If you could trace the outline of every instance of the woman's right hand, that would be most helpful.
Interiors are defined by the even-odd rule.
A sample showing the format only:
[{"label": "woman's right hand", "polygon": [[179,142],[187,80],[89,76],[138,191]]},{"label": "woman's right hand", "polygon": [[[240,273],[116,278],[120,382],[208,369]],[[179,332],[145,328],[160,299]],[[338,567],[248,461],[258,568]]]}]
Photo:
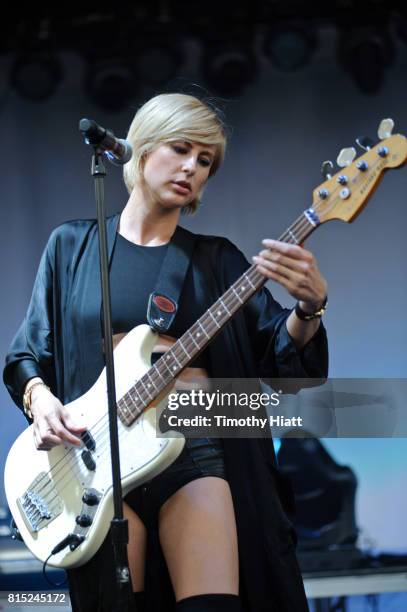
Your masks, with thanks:
[{"label": "woman's right hand", "polygon": [[31,396],[31,410],[34,419],[33,424],[34,439],[37,450],[49,450],[55,446],[67,442],[76,446],[81,446],[82,442],[78,435],[86,430],[86,427],[77,425],[73,420],[72,417],[60,401],[45,386],[39,385],[33,389]]}]

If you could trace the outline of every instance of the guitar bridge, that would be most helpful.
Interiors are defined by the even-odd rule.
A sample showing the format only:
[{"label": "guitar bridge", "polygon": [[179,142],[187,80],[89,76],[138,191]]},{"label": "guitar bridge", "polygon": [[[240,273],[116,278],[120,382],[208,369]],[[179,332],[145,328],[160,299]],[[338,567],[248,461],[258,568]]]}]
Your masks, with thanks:
[{"label": "guitar bridge", "polygon": [[57,517],[63,511],[63,504],[50,478],[45,472],[41,472],[31,484],[22,496],[17,499],[17,503],[26,525],[31,532],[35,533],[39,531]]}]

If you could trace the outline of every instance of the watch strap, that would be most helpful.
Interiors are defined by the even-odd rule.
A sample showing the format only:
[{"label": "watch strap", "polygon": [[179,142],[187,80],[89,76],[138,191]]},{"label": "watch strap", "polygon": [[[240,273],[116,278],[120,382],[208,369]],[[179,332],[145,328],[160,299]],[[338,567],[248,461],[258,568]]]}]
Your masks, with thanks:
[{"label": "watch strap", "polygon": [[297,316],[300,320],[307,321],[322,317],[326,310],[328,301],[328,297],[326,296],[321,306],[317,310],[312,313],[307,313],[300,307],[298,301],[295,307],[295,312]]}]

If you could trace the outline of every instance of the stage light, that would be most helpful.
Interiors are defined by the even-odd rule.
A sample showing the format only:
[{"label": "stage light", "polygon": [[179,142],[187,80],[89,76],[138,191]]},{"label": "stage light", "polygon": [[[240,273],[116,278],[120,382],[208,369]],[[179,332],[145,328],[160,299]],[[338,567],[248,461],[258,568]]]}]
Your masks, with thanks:
[{"label": "stage light", "polygon": [[21,96],[32,101],[42,101],[54,94],[61,80],[63,72],[62,65],[56,57],[52,56],[47,53],[42,52],[22,55],[16,59],[11,69],[10,82],[12,86],[18,93]]},{"label": "stage light", "polygon": [[[301,430],[301,436],[305,434],[305,438],[290,437],[290,433],[282,438],[278,458],[279,465],[283,479],[279,488],[290,493],[290,487],[284,479],[288,478],[294,490],[295,502],[288,495],[288,499],[296,509],[294,521],[298,536],[298,551],[312,551],[315,556],[317,551],[342,547],[349,552],[351,558],[355,557],[355,546],[359,531],[356,521],[355,502],[357,486],[357,478],[352,469],[348,466],[338,464],[321,441],[313,437],[311,432]],[[313,559],[303,555],[304,562],[315,563],[317,558]],[[293,435],[300,433],[293,431]]]},{"label": "stage light", "polygon": [[140,81],[154,85],[158,85],[165,84],[176,76],[182,63],[182,54],[179,48],[175,46],[162,44],[157,43],[145,46],[136,53],[135,58],[135,64]]},{"label": "stage light", "polygon": [[130,104],[136,92],[137,78],[133,68],[123,60],[119,59],[104,59],[89,63],[86,71],[84,84],[85,90],[93,102],[101,108],[110,112],[118,112]]},{"label": "stage light", "polygon": [[359,28],[342,31],[338,45],[338,58],[343,67],[351,76],[358,87],[363,93],[370,94],[375,94],[380,90],[384,80],[386,67],[389,65],[393,57],[393,46],[388,32],[383,28],[379,28],[364,26]]},{"label": "stage light", "polygon": [[251,45],[244,43],[232,43],[208,44],[204,52],[203,61],[203,75],[209,87],[218,94],[227,96],[231,96],[240,94],[248,84],[252,82],[257,72],[257,63]]},{"label": "stage light", "polygon": [[316,46],[316,38],[315,33],[311,30],[298,25],[275,26],[266,33],[263,44],[263,52],[276,68],[282,71],[294,71],[303,67],[308,63]]}]

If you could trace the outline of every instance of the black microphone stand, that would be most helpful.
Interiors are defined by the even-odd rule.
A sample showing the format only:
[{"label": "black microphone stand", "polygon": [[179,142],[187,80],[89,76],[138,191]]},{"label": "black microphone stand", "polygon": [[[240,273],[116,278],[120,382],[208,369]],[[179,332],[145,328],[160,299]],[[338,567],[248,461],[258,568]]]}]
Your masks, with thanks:
[{"label": "black microphone stand", "polygon": [[111,533],[114,551],[115,573],[117,592],[116,605],[113,612],[132,612],[136,610],[133,594],[127,554],[128,532],[128,522],[123,517],[123,507],[121,481],[116,399],[113,352],[110,289],[108,267],[108,253],[106,231],[106,218],[104,196],[104,179],[106,172],[102,159],[102,152],[96,143],[85,137],[85,143],[93,145],[92,168],[91,173],[95,181],[95,192],[99,238],[99,255],[101,278],[103,314],[104,344],[108,402],[113,491],[114,509],[114,516],[111,522]]}]

